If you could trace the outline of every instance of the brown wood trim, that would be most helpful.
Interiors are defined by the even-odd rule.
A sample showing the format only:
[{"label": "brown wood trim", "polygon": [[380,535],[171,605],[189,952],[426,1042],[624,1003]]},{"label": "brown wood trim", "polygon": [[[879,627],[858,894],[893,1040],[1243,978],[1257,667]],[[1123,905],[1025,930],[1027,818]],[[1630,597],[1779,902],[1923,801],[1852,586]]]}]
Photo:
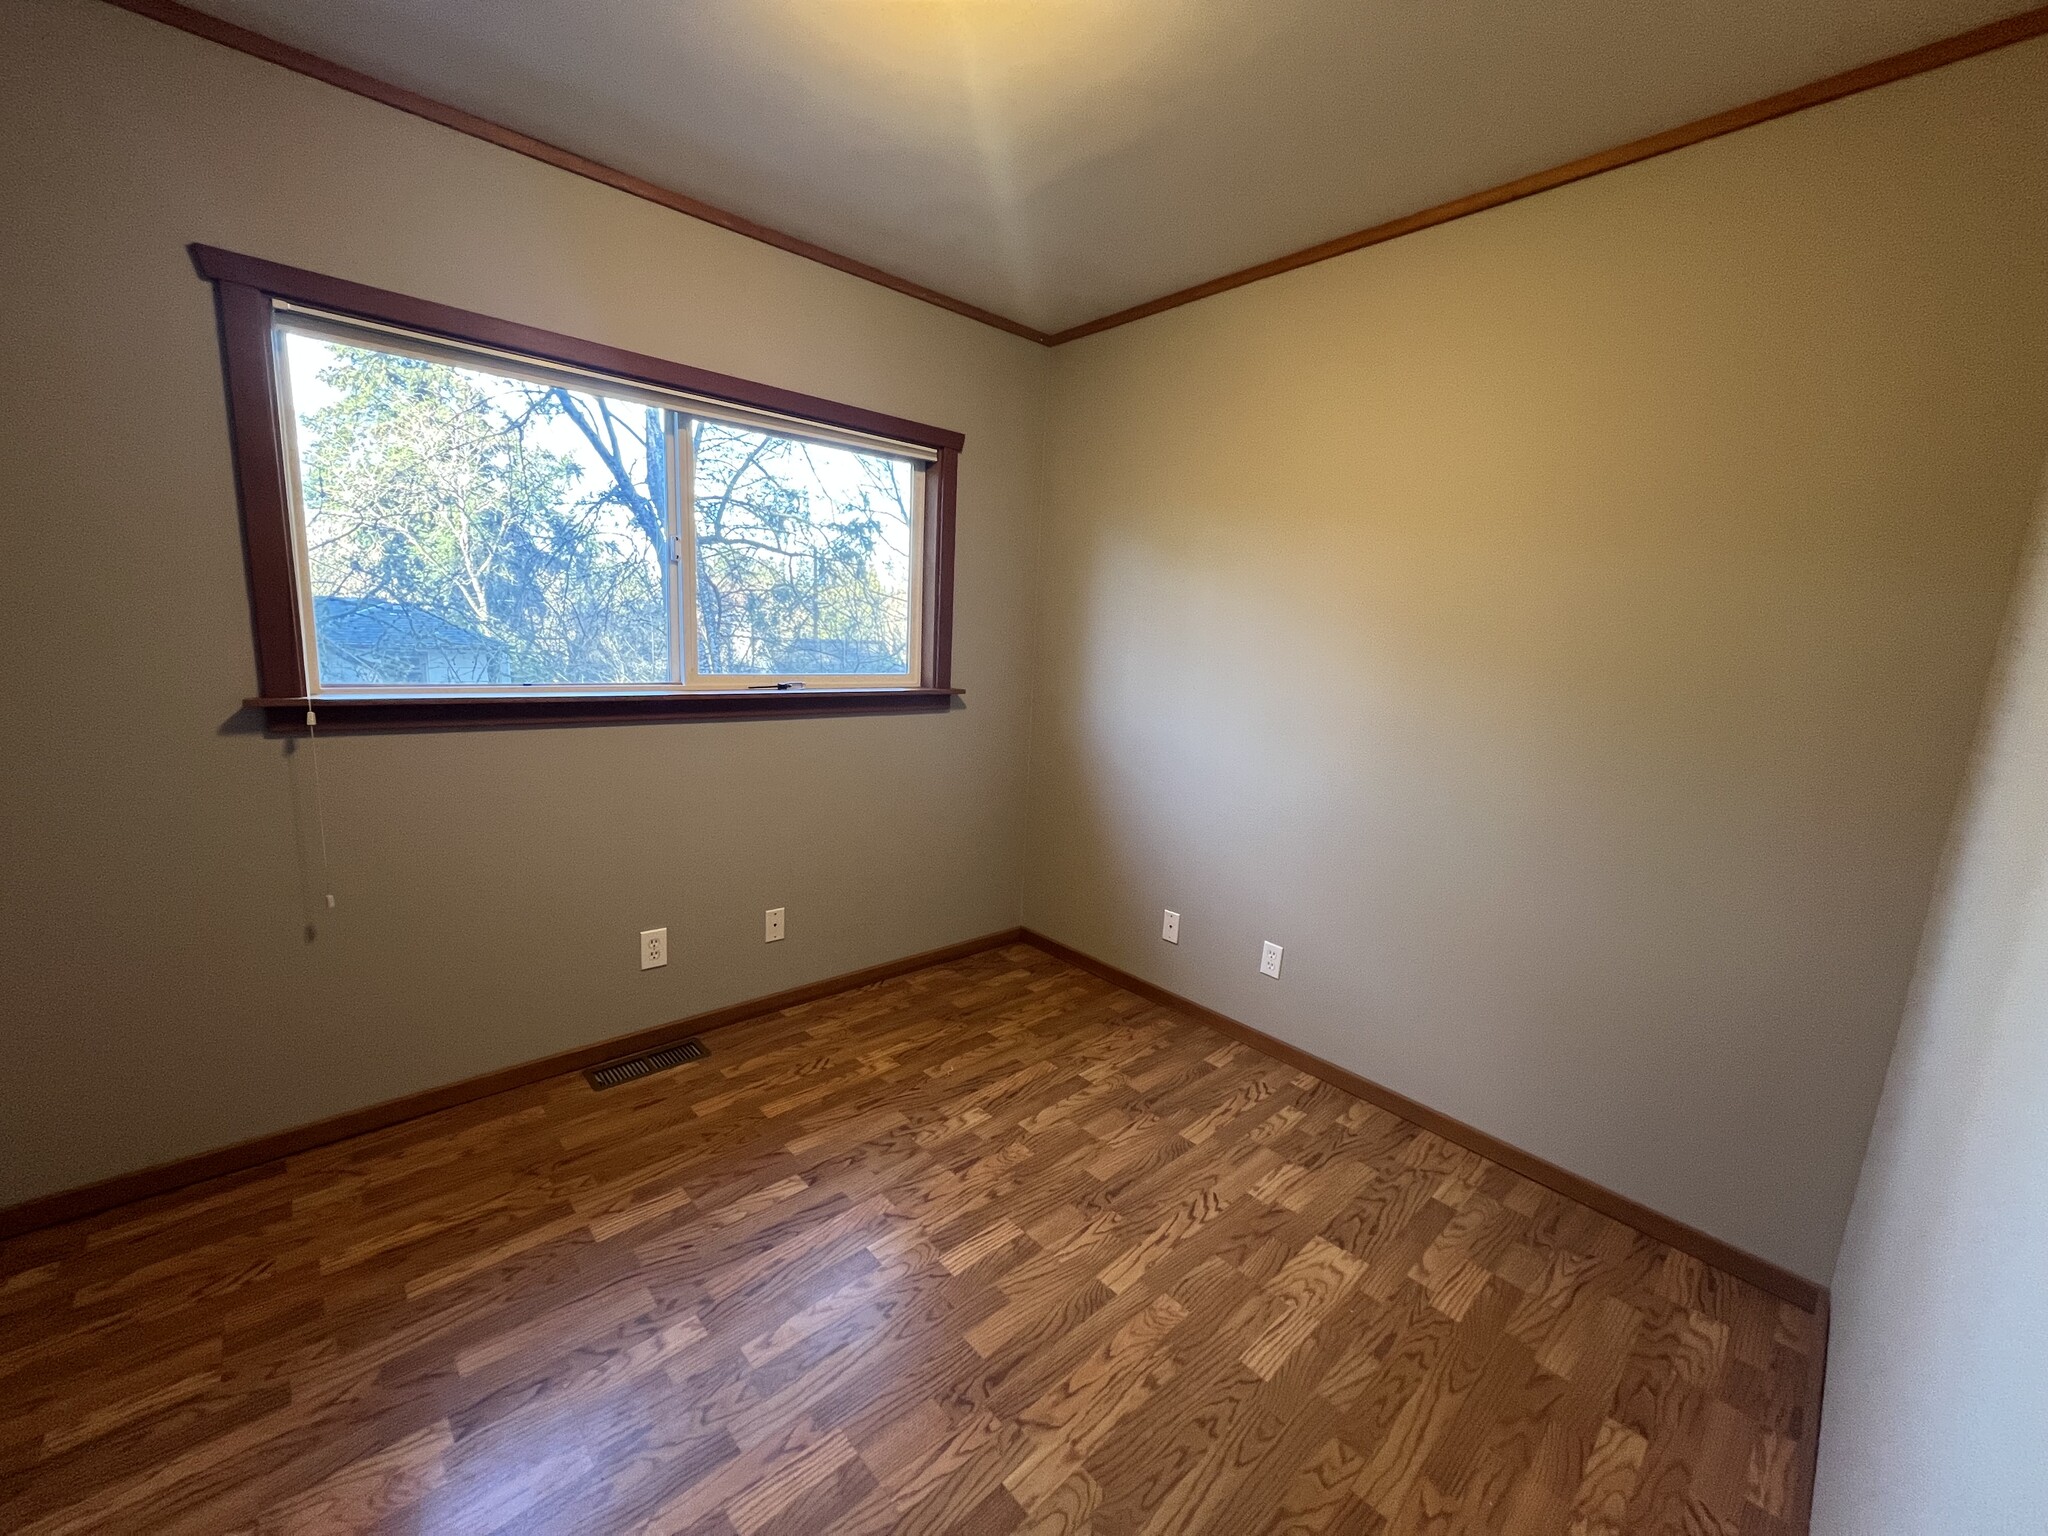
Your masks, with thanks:
[{"label": "brown wood trim", "polygon": [[81,1218],[219,1177],[242,1173],[326,1145],[554,1077],[571,1074],[712,1030],[1021,941],[1022,929],[1009,929],[886,962],[570,1050],[214,1150],[46,1195],[0,1210],[0,1240]]},{"label": "brown wood trim", "polygon": [[[959,432],[728,375],[230,251],[195,243],[188,248],[199,275],[219,285],[242,286],[268,296],[468,343],[473,343],[701,396],[939,450],[961,451],[966,438]],[[267,349],[268,315],[263,326]]]},{"label": "brown wood trim", "polygon": [[1047,344],[1057,346],[1237,288],[1651,158],[2027,40],[2048,35],[2048,6],[2042,6],[1801,86],[1408,215],[1338,237],[1050,334]]},{"label": "brown wood trim", "polygon": [[957,502],[958,451],[941,447],[938,459],[925,476],[925,518],[929,533],[924,546],[925,567],[923,589],[929,596],[924,605],[922,649],[926,669],[923,683],[942,690],[950,686],[956,522],[953,512]]},{"label": "brown wood trim", "polygon": [[1815,1311],[1826,1291],[1822,1286],[1514,1146],[1384,1086],[1038,932],[1025,929],[1024,941],[1130,992],[1192,1018],[1462,1146],[1531,1180],[1807,1311]]},{"label": "brown wood trim", "polygon": [[259,290],[236,282],[216,283],[216,298],[238,498],[241,507],[246,569],[254,625],[259,686],[269,695],[302,695],[307,684],[298,636],[299,607],[274,386],[269,301]]},{"label": "brown wood trim", "polygon": [[468,135],[992,327],[1043,344],[1047,335],[1032,327],[701,200],[648,181],[498,123],[171,0],[107,0],[112,5]]},{"label": "brown wood trim", "polygon": [[2048,6],[2038,7],[1869,64],[1261,263],[1059,331],[1045,332],[499,124],[171,0],[106,0],[111,4],[688,215],[1041,344],[1056,346],[1271,277],[1870,89],[2048,33]]},{"label": "brown wood trim", "polygon": [[[322,729],[359,732],[945,711],[961,691],[949,686],[958,456],[965,440],[960,432],[846,405],[195,243],[189,252],[200,275],[215,285],[256,644],[260,696],[247,701],[276,733],[302,734],[308,704],[320,712]],[[328,694],[309,701],[292,544],[292,522],[274,388],[273,298],[811,421],[929,447],[938,455],[925,474],[923,623],[917,640],[923,684],[915,688],[551,691],[425,692],[412,696]]]},{"label": "brown wood trim", "polygon": [[264,696],[247,700],[245,706],[263,712],[266,733],[283,736],[308,735],[304,714],[314,710],[319,734],[332,735],[463,729],[618,724],[684,720],[781,719],[946,711],[965,691],[957,688],[834,688],[780,689],[493,694]]}]

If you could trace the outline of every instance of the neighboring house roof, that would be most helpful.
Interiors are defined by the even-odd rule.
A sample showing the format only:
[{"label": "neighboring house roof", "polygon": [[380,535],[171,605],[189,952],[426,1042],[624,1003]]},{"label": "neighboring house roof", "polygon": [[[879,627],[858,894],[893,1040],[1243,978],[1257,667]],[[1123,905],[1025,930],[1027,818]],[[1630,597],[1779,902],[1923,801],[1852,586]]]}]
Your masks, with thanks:
[{"label": "neighboring house roof", "polygon": [[316,631],[323,642],[350,650],[405,648],[496,652],[502,648],[496,641],[414,605],[380,599],[316,596],[313,603]]}]

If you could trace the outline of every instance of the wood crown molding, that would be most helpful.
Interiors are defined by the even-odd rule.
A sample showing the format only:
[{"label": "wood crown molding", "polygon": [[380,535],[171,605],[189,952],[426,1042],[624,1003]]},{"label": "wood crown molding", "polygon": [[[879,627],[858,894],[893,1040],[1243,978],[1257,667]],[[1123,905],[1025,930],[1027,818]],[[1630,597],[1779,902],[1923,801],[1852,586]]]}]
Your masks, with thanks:
[{"label": "wood crown molding", "polygon": [[1045,332],[699,199],[680,193],[554,144],[172,0],[107,0],[107,3],[583,177],[1025,339],[1045,344]]},{"label": "wood crown molding", "polygon": [[1025,929],[1022,940],[1138,996],[1192,1018],[1418,1126],[1728,1274],[1807,1312],[1818,1310],[1827,1288],[1701,1231],[1373,1081],[1036,931]]},{"label": "wood crown molding", "polygon": [[242,1174],[301,1153],[556,1076],[579,1072],[700,1034],[933,966],[951,962],[1023,940],[1023,930],[1013,928],[864,968],[609,1039],[206,1152],[39,1197],[0,1210],[0,1240],[60,1224],[219,1177]]},{"label": "wood crown molding", "polygon": [[1332,239],[1051,334],[1046,344],[1057,346],[1140,320],[1174,308],[1480,212],[2011,45],[2048,34],[2048,6],[2043,6],[1865,65],[1411,214]]},{"label": "wood crown molding", "polygon": [[466,134],[1050,348],[1090,336],[1208,297],[1441,224],[2021,42],[2048,35],[2048,4],[1868,64],[1405,216],[1341,236],[1056,332],[1036,328],[634,175],[180,3],[176,0],[105,0],[110,4]]}]

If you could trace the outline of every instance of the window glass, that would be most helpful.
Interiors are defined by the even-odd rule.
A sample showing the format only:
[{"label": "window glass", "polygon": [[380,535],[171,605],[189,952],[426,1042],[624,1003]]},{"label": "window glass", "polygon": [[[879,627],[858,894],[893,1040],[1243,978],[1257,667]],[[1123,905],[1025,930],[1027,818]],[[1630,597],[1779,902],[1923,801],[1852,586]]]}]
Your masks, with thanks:
[{"label": "window glass", "polygon": [[319,316],[278,325],[280,371],[288,398],[298,557],[318,684],[324,688],[553,688],[912,684],[924,467],[910,455],[777,426],[736,406],[731,419],[699,410],[698,403],[513,357],[499,358],[428,340],[392,339]]},{"label": "window glass", "polygon": [[306,570],[319,678],[327,686],[655,685],[672,680],[665,411],[640,403],[286,330],[282,340],[295,434]]},{"label": "window glass", "polygon": [[910,668],[912,552],[916,537],[917,474],[906,460],[793,438],[716,420],[692,419],[697,670],[706,676],[905,676]]}]

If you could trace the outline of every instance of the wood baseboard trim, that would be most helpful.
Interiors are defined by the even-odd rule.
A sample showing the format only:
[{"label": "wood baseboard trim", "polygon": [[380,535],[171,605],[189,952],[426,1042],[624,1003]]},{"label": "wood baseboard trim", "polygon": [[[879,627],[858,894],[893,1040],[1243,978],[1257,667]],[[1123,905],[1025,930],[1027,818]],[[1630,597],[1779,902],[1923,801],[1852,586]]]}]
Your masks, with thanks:
[{"label": "wood baseboard trim", "polygon": [[1382,1085],[1036,931],[1024,929],[1023,940],[1068,963],[1161,1006],[1172,1008],[1461,1146],[1673,1248],[1697,1258],[1803,1310],[1817,1313],[1825,1304],[1825,1287],[1703,1232]]},{"label": "wood baseboard trim", "polygon": [[1024,940],[1023,930],[1012,928],[864,968],[609,1039],[188,1157],[46,1195],[0,1210],[0,1240],[68,1222],[219,1177],[243,1173],[316,1148],[538,1082],[651,1050],[672,1042]]},{"label": "wood baseboard trim", "polygon": [[1831,1316],[1828,1288],[1667,1216],[1346,1069],[1036,931],[1025,928],[1021,939],[1065,962],[1161,1006],[1171,1008],[1483,1156],[1511,1170],[1814,1315],[1814,1350],[1806,1384],[1805,1410],[1808,1426],[1792,1496],[1792,1529],[1808,1531],[1811,1524]]}]

